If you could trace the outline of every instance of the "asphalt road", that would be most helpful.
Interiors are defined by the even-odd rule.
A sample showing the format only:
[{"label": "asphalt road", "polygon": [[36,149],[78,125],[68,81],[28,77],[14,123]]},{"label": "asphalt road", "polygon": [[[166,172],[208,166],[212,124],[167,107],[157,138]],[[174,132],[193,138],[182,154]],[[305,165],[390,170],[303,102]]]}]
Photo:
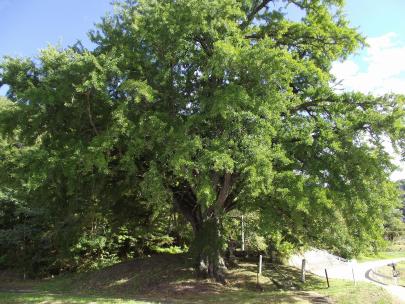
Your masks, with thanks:
[{"label": "asphalt road", "polygon": [[[379,260],[361,263],[342,262],[341,265],[335,266],[330,267],[327,271],[330,278],[336,278],[350,280],[363,281],[370,282],[380,286],[384,288],[392,295],[405,304],[405,287],[398,286],[392,285],[394,281],[390,284],[386,284],[379,281],[377,276],[373,275],[373,269],[381,267],[394,262],[404,261],[405,258],[398,258],[396,259]],[[321,276],[325,276],[324,269],[312,271]]]},{"label": "asphalt road", "polygon": [[[373,269],[374,269],[384,266],[393,262],[405,261],[405,258],[389,259],[359,263],[345,260],[329,253],[323,250],[314,249],[306,252],[302,255],[295,255],[290,259],[289,264],[298,268],[301,268],[302,258],[306,259],[306,270],[321,277],[325,277],[325,269],[327,270],[329,278],[333,278],[350,280],[370,282],[378,285],[386,289],[386,290],[400,301],[405,304],[405,287],[397,286],[390,284],[385,284],[379,281],[379,277],[373,274]],[[389,278],[387,278],[383,281],[389,282]],[[405,277],[405,273],[401,275]]]}]

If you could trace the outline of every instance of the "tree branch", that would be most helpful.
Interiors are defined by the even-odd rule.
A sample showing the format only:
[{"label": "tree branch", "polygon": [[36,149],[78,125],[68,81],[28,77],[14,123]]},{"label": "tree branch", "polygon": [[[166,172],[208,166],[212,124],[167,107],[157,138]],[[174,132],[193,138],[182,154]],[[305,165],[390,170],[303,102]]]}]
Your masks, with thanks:
[{"label": "tree branch", "polygon": [[209,207],[205,213],[208,217],[210,217],[216,214],[216,210],[221,209],[226,211],[226,202],[228,197],[231,192],[232,182],[233,182],[232,178],[232,174],[227,172],[228,173],[225,173],[223,178],[223,182],[220,188],[215,204],[214,204]]},{"label": "tree branch", "polygon": [[216,206],[223,207],[226,200],[230,192],[231,185],[232,181],[232,177],[231,173],[228,173],[228,172],[224,174],[224,177],[223,184],[218,195]]},{"label": "tree branch", "polygon": [[90,99],[90,91],[89,91],[87,92],[86,93],[87,109],[87,111],[89,118],[90,123],[96,135],[98,135],[98,131],[94,123],[91,112],[89,97]]},{"label": "tree branch", "polygon": [[173,200],[174,204],[178,211],[180,211],[191,224],[194,230],[194,231],[198,231],[202,222],[202,216],[200,207],[197,202],[197,199],[194,194],[191,188],[187,183],[183,183],[178,186],[170,187],[173,194]]},{"label": "tree branch", "polygon": [[264,0],[259,4],[247,15],[246,19],[241,25],[241,29],[245,29],[252,21],[256,15],[259,11],[267,6],[272,0]]},{"label": "tree branch", "polygon": [[205,38],[201,35],[196,37],[195,36],[195,41],[199,43],[204,51],[208,56],[212,56],[213,52],[212,47],[212,43],[210,42]]}]

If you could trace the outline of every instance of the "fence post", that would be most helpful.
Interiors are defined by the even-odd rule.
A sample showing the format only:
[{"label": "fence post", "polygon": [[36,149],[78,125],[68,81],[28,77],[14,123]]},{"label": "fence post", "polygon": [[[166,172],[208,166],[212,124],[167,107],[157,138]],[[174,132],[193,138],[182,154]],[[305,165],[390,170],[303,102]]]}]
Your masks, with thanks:
[{"label": "fence post", "polygon": [[356,260],[351,260],[352,275],[354,284],[356,287],[356,281],[355,277],[354,268],[357,263]]},{"label": "fence post", "polygon": [[258,272],[260,276],[262,272],[262,255],[259,255],[259,269]]},{"label": "fence post", "polygon": [[306,266],[306,259],[302,259],[302,263],[301,276],[301,280],[304,284],[305,282],[305,274],[306,268],[305,270]]},{"label": "fence post", "polygon": [[330,287],[328,276],[327,269],[325,269],[325,274],[327,282],[328,288]]},{"label": "fence post", "polygon": [[245,241],[244,226],[244,217],[242,214],[241,219],[241,244],[242,242],[241,250],[244,251],[245,251]]}]

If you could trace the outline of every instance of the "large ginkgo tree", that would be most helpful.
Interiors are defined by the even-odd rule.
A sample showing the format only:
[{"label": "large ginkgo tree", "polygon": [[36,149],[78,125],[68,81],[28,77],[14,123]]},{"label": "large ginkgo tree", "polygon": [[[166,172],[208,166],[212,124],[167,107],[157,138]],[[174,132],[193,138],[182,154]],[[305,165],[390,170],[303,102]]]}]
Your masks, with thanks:
[{"label": "large ginkgo tree", "polygon": [[42,50],[36,58],[4,58],[0,66],[0,82],[9,86],[7,96],[11,101],[3,106],[0,114],[3,133],[16,137],[21,146],[20,165],[14,172],[31,196],[47,197],[62,192],[63,204],[103,205],[104,210],[120,208],[120,202],[131,202],[134,209],[147,206],[157,210],[174,206],[191,224],[195,239],[191,247],[199,273],[222,280],[224,242],[227,236],[222,224],[229,211],[257,212],[262,233],[275,242],[288,242],[292,244],[315,244],[356,253],[373,241],[381,240],[384,213],[393,208],[397,202],[397,192],[388,177],[394,168],[382,142],[390,142],[397,151],[403,151],[405,142],[404,121],[404,97],[392,95],[375,97],[358,93],[342,93],[336,90],[336,81],[330,72],[332,62],[344,59],[364,44],[364,38],[351,28],[343,13],[343,0],[129,0],[116,4],[114,13],[105,17],[89,35],[96,48],[89,50],[78,44],[64,49],[52,47]]}]

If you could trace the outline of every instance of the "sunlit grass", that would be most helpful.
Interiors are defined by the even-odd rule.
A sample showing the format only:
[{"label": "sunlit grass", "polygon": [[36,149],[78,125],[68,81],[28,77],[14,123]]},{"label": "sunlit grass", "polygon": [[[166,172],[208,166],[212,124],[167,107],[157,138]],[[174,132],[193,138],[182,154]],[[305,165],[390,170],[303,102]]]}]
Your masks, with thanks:
[{"label": "sunlit grass", "polygon": [[401,258],[405,258],[405,251],[396,251],[398,252],[390,251],[386,251],[373,255],[361,256],[357,258],[357,261],[360,262],[364,262],[376,260],[388,259]]},{"label": "sunlit grass", "polygon": [[5,304],[28,304],[32,303],[51,304],[88,304],[92,303],[103,304],[134,304],[157,303],[155,302],[138,300],[134,300],[120,299],[86,296],[57,295],[51,295],[35,293],[23,293],[19,294],[13,293],[0,293],[0,303]]},{"label": "sunlit grass", "polygon": [[335,303],[342,304],[361,304],[365,303],[369,304],[373,303],[384,304],[396,303],[386,290],[381,287],[374,285],[370,283],[358,282],[354,286],[354,283],[350,281],[338,280],[331,280],[331,287],[326,289],[315,289],[316,292],[331,297]]},{"label": "sunlit grass", "polygon": [[394,242],[389,243],[389,245],[385,251],[382,251],[376,254],[363,255],[357,258],[357,261],[361,262],[365,262],[369,261],[386,259],[405,258],[405,239],[404,238],[400,239],[399,239]]}]

